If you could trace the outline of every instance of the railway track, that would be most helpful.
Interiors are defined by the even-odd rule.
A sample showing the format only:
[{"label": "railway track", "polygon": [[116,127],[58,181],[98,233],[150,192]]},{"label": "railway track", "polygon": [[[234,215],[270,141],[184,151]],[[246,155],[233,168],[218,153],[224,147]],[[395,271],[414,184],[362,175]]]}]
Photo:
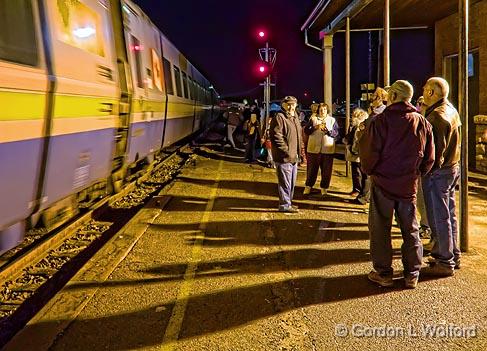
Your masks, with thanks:
[{"label": "railway track", "polygon": [[112,196],[102,199],[92,206],[88,211],[74,219],[69,223],[51,232],[37,230],[27,236],[26,241],[10,255],[9,259],[1,263],[0,268],[0,348],[35,315],[50,298],[55,295],[97,250],[120,230],[144,205],[155,193],[171,182],[183,167],[195,157],[186,145],[177,149],[168,156],[158,162],[152,163],[138,179],[126,185],[122,191]]}]

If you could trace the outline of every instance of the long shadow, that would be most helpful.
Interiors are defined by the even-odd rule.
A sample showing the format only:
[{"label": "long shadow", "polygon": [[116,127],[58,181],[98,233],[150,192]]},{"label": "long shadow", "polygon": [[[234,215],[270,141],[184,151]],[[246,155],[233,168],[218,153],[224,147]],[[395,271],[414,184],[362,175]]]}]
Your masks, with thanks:
[{"label": "long shadow", "polygon": [[[267,221],[256,220],[252,221],[212,221],[208,223],[204,236],[198,231],[199,223],[153,224],[151,228],[165,232],[179,232],[183,235],[188,245],[192,245],[197,239],[204,246],[216,247],[220,246],[253,245],[262,246],[319,244],[328,242],[369,240],[369,233],[364,223],[345,223],[312,219],[301,219],[287,215],[288,219],[275,219]],[[366,230],[357,229],[361,227]]]},{"label": "long shadow", "polygon": [[[221,180],[217,186],[222,189],[241,191],[251,194],[255,194],[261,196],[269,196],[277,198],[278,195],[277,190],[277,183],[275,182],[254,181],[236,180]],[[342,195],[346,194],[345,192],[335,191],[331,191],[324,197],[316,190],[310,195],[306,196],[302,194],[304,187],[298,186],[295,189],[294,198],[293,202],[302,203],[306,200],[329,202],[347,203],[346,198],[336,195]],[[206,186],[213,186],[216,182],[214,180],[195,178],[184,176],[178,176],[178,181],[191,184]],[[277,207],[275,202],[273,207]],[[345,207],[349,209],[354,207]]]},{"label": "long shadow", "polygon": [[244,163],[245,158],[244,153],[236,151],[237,150],[226,149],[222,147],[216,147],[214,146],[210,147],[202,145],[203,146],[193,148],[193,152],[197,155],[206,158],[216,160],[222,160],[227,162],[238,163]]},{"label": "long shadow", "polygon": [[[357,263],[370,261],[369,249],[346,249],[332,250],[310,249],[280,251],[264,255],[253,255],[224,260],[211,261],[198,263],[195,273],[195,279],[229,276],[244,274],[261,274],[285,271],[294,271],[316,269],[334,265]],[[148,278],[124,281],[118,280],[109,280],[102,283],[96,282],[83,282],[70,284],[67,289],[76,290],[94,287],[115,287],[152,284],[183,280],[188,264],[169,264],[157,266],[147,269],[139,270],[138,272],[157,276]],[[398,248],[393,251],[394,258],[401,258],[401,253]]]},{"label": "long shadow", "polygon": [[[384,289],[368,282],[365,274],[341,277],[322,277],[316,276],[248,286],[199,295],[180,300],[179,303],[186,304],[186,310],[179,335],[180,340],[218,332],[234,328],[288,311],[312,305],[321,305],[354,299],[381,295],[394,292],[394,289]],[[73,344],[63,345],[65,339],[59,338],[57,342],[59,346],[71,349],[86,349],[89,344],[89,349],[104,349],[129,350],[162,344],[165,331],[175,305],[175,300],[155,307],[131,312],[74,321],[64,334]],[[28,333],[36,336],[47,332],[66,320],[57,320],[32,324],[26,327]]]},{"label": "long shadow", "polygon": [[[237,212],[278,212],[278,201],[272,199],[250,198],[228,197],[221,196],[216,198],[212,211]],[[202,197],[190,196],[172,196],[170,206],[165,209],[169,211],[186,211],[190,212],[199,211],[203,211],[206,209],[207,199]],[[359,205],[351,206],[328,205],[324,202],[323,204],[318,204],[298,199],[292,202],[298,205],[301,210],[326,210],[335,212],[356,213],[364,213],[364,207]],[[266,190],[262,189],[254,191],[258,195],[263,196],[268,195]]]}]

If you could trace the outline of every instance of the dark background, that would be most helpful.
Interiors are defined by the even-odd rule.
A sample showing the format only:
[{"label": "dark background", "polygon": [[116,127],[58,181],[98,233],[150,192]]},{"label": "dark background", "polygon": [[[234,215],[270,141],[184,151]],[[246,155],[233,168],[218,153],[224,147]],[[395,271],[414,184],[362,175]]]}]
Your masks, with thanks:
[{"label": "dark background", "polygon": [[[161,30],[192,63],[210,80],[222,97],[240,98],[244,97],[261,98],[264,90],[258,84],[264,79],[256,72],[259,60],[258,48],[266,45],[256,35],[263,28],[269,35],[270,46],[278,50],[273,79],[277,81],[277,89],[273,90],[271,98],[279,98],[285,95],[293,95],[305,103],[322,100],[323,91],[323,78],[322,53],[304,45],[304,37],[300,28],[316,4],[317,0],[260,0],[234,1],[212,0],[172,1],[134,0]],[[394,31],[391,35],[391,80],[408,79],[419,93],[424,82],[434,71],[434,34],[432,30]],[[354,32],[351,36],[351,53],[352,99],[360,98],[360,83],[371,82],[376,83],[378,78],[379,45],[378,32],[367,32]],[[345,93],[345,82],[344,33],[337,33],[334,39],[333,66],[333,97],[343,100]],[[317,38],[310,38],[314,45],[321,46]]]}]

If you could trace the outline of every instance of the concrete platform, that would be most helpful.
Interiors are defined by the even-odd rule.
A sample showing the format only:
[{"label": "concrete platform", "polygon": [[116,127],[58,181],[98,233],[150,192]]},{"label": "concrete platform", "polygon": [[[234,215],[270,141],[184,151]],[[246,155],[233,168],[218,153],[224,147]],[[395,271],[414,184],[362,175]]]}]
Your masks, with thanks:
[{"label": "concrete platform", "polygon": [[[478,184],[471,196],[472,251],[462,259],[462,268],[451,278],[421,280],[416,290],[405,290],[401,279],[396,279],[394,289],[381,288],[367,281],[366,276],[371,268],[368,245],[367,215],[364,207],[345,202],[352,181],[344,176],[344,162],[336,161],[330,194],[323,198],[317,192],[308,197],[301,196],[305,175],[304,170],[300,170],[296,201],[302,212],[290,215],[277,212],[277,191],[274,171],[260,166],[243,164],[240,155],[228,155],[203,149],[194,167],[186,168],[176,181],[132,220],[129,226],[97,254],[89,263],[7,346],[8,350],[298,350],[487,350],[487,257],[486,190]],[[400,270],[400,235],[395,227],[396,267]]]}]

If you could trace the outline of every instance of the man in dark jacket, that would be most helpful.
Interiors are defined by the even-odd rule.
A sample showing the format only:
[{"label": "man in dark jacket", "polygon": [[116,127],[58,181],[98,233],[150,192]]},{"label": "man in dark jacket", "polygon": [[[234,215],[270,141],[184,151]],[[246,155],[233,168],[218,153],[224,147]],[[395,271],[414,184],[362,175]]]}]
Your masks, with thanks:
[{"label": "man in dark jacket", "polygon": [[422,178],[425,204],[432,233],[432,254],[431,269],[424,271],[430,274],[445,276],[450,276],[454,274],[454,268],[458,268],[460,263],[460,252],[457,242],[458,237],[455,197],[455,187],[459,178],[459,168],[461,137],[459,128],[461,124],[458,112],[448,101],[449,85],[443,78],[434,77],[428,80],[423,89],[424,103],[428,107],[425,114],[426,118],[433,126],[435,149],[435,161],[431,173]]},{"label": "man in dark jacket", "polygon": [[276,117],[272,119],[270,126],[269,133],[272,146],[272,154],[276,167],[278,180],[279,202],[279,212],[295,213],[299,211],[296,206],[292,206],[292,201],[297,175],[297,167],[299,160],[301,141],[301,127],[299,119],[296,115],[297,98],[290,96],[286,96],[281,102],[281,111],[277,113]]},{"label": "man in dark jacket", "polygon": [[403,239],[401,250],[406,288],[416,288],[422,261],[423,252],[416,215],[416,196],[419,176],[429,173],[434,161],[434,145],[431,125],[410,103],[413,93],[413,88],[409,82],[398,80],[388,90],[388,106],[383,113],[371,118],[360,141],[360,157],[363,171],[370,176],[372,184],[369,217],[370,244],[371,254],[374,270],[368,276],[370,280],[386,287],[392,287],[393,281],[391,231],[393,212],[396,211]]}]

